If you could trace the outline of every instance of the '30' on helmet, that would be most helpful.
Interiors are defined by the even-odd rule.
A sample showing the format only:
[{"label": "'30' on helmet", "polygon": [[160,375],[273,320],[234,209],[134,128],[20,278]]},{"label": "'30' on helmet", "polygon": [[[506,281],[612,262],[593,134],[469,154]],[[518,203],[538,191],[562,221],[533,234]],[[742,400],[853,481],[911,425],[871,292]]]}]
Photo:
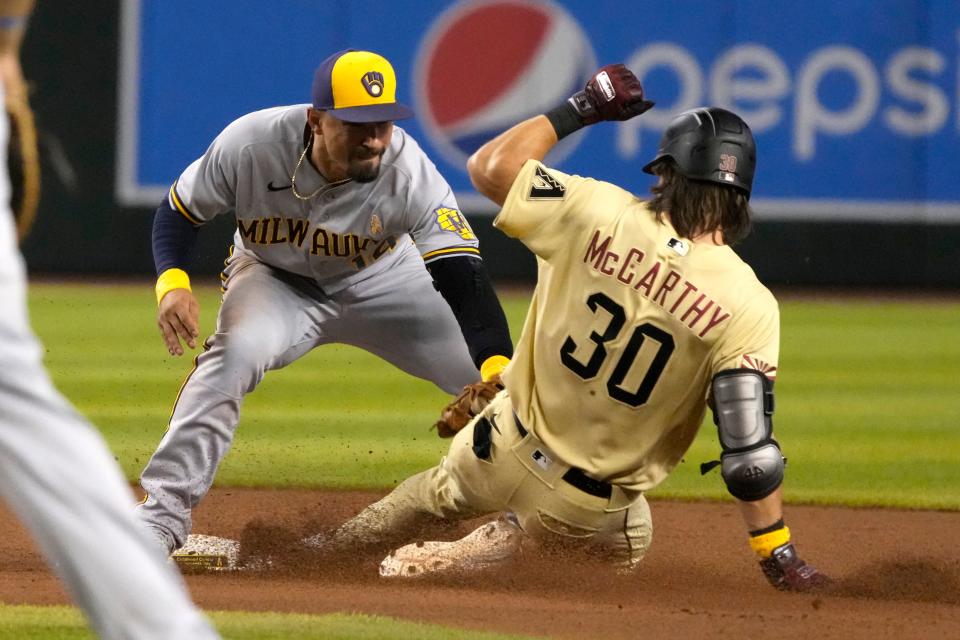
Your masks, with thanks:
[{"label": "'30' on helmet", "polygon": [[749,197],[751,191],[756,162],[756,149],[753,136],[747,124],[739,116],[725,109],[714,107],[703,107],[684,112],[671,121],[663,133],[656,157],[642,168],[644,172],[652,174],[653,165],[667,158],[673,159],[682,175],[690,179],[705,181],[732,186],[742,191]]}]

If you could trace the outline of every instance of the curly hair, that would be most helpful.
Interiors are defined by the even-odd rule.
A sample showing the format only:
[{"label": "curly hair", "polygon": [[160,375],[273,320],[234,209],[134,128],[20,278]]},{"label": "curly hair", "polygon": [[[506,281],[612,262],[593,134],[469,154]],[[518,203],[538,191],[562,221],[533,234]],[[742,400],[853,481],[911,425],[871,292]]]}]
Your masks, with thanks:
[{"label": "curly hair", "polygon": [[681,237],[691,238],[719,230],[725,243],[732,245],[744,239],[750,233],[752,213],[747,195],[736,188],[706,181],[691,180],[680,173],[672,158],[666,158],[652,167],[653,173],[661,179],[651,189],[653,196],[649,206],[655,213],[658,221],[668,220]]}]

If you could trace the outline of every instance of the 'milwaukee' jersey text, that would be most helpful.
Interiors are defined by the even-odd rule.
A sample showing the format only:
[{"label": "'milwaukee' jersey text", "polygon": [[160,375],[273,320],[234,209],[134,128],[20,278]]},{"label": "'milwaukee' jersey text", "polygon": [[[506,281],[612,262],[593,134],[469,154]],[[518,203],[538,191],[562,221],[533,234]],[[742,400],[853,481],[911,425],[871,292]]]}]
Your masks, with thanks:
[{"label": "'milwaukee' jersey text", "polygon": [[643,492],[657,485],[683,457],[703,421],[711,382],[717,372],[737,368],[758,369],[772,379],[776,374],[779,351],[779,316],[776,300],[731,248],[682,239],[667,221],[659,222],[644,201],[615,185],[555,171],[531,160],[522,168],[494,225],[523,242],[538,258],[538,283],[515,355],[502,376],[519,420],[543,442],[551,455],[600,479]]},{"label": "'milwaukee' jersey text", "polygon": [[360,236],[350,233],[342,234],[319,227],[311,229],[309,220],[277,217],[248,220],[238,219],[238,234],[244,241],[245,247],[256,244],[267,245],[288,243],[303,248],[306,240],[310,238],[307,247],[311,255],[349,259],[359,269],[376,260],[396,246],[395,238],[378,239]]},{"label": "'milwaukee' jersey text", "polygon": [[[458,206],[452,190],[414,140],[395,125],[390,145],[383,156],[379,178],[366,184],[348,180],[328,183],[306,158],[298,165],[310,135],[306,126],[307,104],[266,109],[243,116],[226,127],[202,156],[191,164],[169,190],[169,204],[194,223],[199,225],[219,215],[233,213],[237,220],[234,255],[253,254],[257,260],[276,268],[315,279],[329,294],[384,271],[419,252],[425,262],[453,255],[479,255],[477,239]],[[293,193],[291,176],[296,172],[296,188],[302,198]]]}]

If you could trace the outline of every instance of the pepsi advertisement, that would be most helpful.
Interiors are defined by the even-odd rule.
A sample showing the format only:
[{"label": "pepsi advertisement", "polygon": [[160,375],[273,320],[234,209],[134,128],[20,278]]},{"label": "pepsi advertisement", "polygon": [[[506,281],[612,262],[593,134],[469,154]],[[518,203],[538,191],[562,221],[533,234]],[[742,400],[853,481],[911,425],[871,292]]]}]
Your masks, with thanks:
[{"label": "pepsi advertisement", "polygon": [[622,61],[639,77],[655,109],[630,121],[591,126],[561,142],[546,162],[564,171],[613,182],[642,196],[654,180],[639,170],[656,152],[662,129],[679,113],[705,104],[734,110],[750,124],[758,143],[758,165],[752,201],[759,219],[957,224],[960,218],[960,4],[954,0],[818,0],[787,4],[753,0],[651,2],[527,0],[328,2],[296,0],[268,3],[252,0],[125,0],[122,5],[117,194],[121,204],[154,206],[176,178],[230,121],[248,112],[277,105],[309,102],[314,69],[328,54],[347,48],[368,49],[388,57],[398,74],[398,99],[415,109],[416,118],[399,123],[418,140],[456,192],[462,209],[471,215],[493,214],[496,207],[473,191],[464,165],[477,146],[518,122],[552,108],[580,89],[599,66]]}]

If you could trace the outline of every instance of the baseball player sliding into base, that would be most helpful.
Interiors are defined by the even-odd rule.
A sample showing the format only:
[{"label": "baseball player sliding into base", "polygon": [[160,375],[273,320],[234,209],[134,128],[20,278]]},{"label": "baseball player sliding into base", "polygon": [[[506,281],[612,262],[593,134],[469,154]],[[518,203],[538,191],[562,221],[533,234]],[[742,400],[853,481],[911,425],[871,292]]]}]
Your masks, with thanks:
[{"label": "baseball player sliding into base", "polygon": [[498,560],[518,530],[543,543],[594,548],[622,568],[635,568],[652,543],[652,520],[643,494],[659,484],[680,461],[711,407],[721,444],[721,475],[735,499],[764,574],[777,589],[803,590],[826,583],[825,576],[799,558],[783,518],[780,496],[785,462],[772,431],[773,385],[778,363],[779,321],[777,301],[729,246],[748,234],[756,148],[749,127],[735,113],[713,107],[681,113],[665,130],[657,156],[642,169],[659,177],[648,203],[613,184],[558,172],[541,161],[558,140],[588,124],[636,117],[652,107],[635,76],[621,64],[602,68],[581,91],[552,112],[523,121],[480,148],[467,163],[475,188],[502,207],[494,226],[523,242],[539,259],[538,281],[515,357],[503,373],[505,388],[453,440],[447,456],[438,466],[412,477],[336,531],[328,544],[377,543],[405,536],[425,517],[465,518],[505,510],[515,512],[519,527],[504,521],[480,529],[457,543],[423,542],[396,550],[381,565],[382,575],[410,575],[480,566]]},{"label": "baseball player sliding into base", "polygon": [[186,273],[199,227],[216,216],[232,212],[238,220],[234,246],[223,274],[224,293],[215,332],[206,342],[177,399],[168,430],[140,478],[147,497],[136,511],[169,552],[185,544],[191,529],[191,510],[210,489],[218,465],[231,447],[242,401],[270,370],[281,368],[326,343],[356,345],[452,393],[479,379],[495,380],[513,353],[505,318],[479,255],[478,242],[447,184],[414,140],[393,122],[413,115],[396,100],[397,78],[388,60],[372,52],[348,50],[329,56],[315,72],[311,104],[277,107],[245,115],[229,125],[175,182],[155,215],[153,242],[157,272],[158,323],[170,354],[183,354],[181,340],[194,349],[198,335],[198,305]]},{"label": "baseball player sliding into base", "polygon": [[[0,494],[30,531],[44,555],[100,638],[122,640],[214,639],[219,636],[190,601],[182,581],[157,548],[148,531],[141,527],[129,510],[134,496],[101,437],[57,392],[42,366],[42,349],[30,329],[27,315],[25,267],[17,246],[16,234],[10,209],[11,187],[7,165],[10,124],[5,113],[0,114],[0,241],[0,391]],[[0,99],[10,111],[29,108],[26,88],[19,61],[19,48],[33,1],[0,0]],[[21,111],[16,126],[20,154],[26,154],[28,122]],[[19,210],[20,229],[25,232],[34,212]],[[20,204],[37,199],[16,197]]]}]

